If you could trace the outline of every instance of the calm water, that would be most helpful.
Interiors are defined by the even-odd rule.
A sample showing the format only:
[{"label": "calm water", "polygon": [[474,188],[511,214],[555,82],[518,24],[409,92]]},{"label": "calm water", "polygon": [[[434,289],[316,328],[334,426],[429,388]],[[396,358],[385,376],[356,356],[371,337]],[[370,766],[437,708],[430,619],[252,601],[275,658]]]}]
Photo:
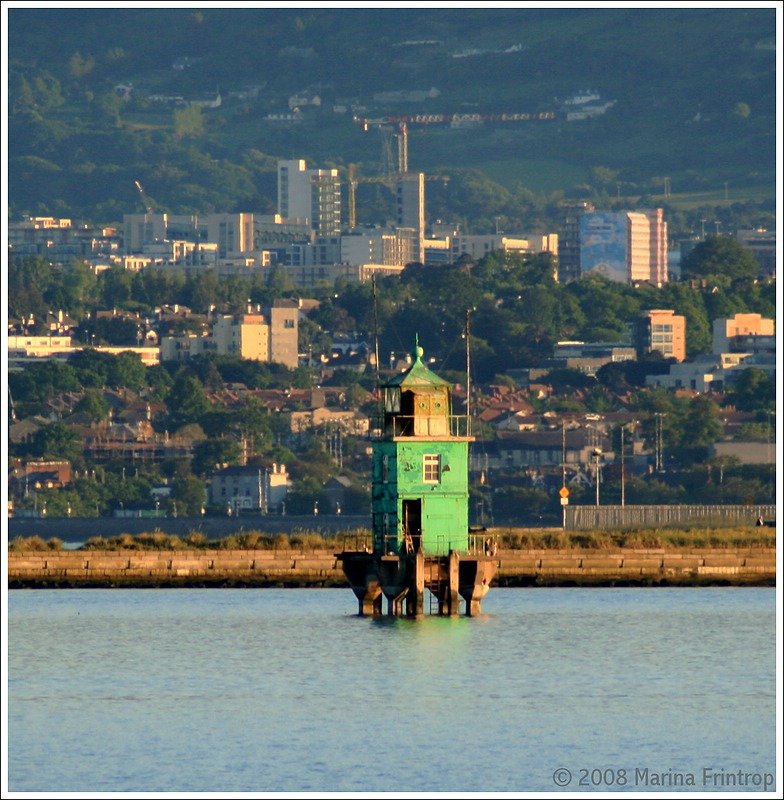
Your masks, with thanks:
[{"label": "calm water", "polygon": [[697,791],[724,789],[728,773],[775,774],[775,589],[497,589],[486,597],[481,618],[401,620],[356,618],[356,602],[350,590],[25,590],[8,592],[8,789],[35,792],[494,792],[555,791],[554,775],[571,790],[662,790],[652,776],[694,775]]}]

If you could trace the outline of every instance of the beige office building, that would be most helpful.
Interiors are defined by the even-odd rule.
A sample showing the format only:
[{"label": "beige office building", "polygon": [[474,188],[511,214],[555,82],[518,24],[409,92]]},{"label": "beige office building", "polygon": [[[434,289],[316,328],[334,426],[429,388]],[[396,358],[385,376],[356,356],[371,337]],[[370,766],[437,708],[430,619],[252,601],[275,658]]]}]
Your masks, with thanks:
[{"label": "beige office building", "polygon": [[686,327],[685,317],[675,314],[673,310],[657,309],[651,309],[639,320],[636,329],[636,344],[639,357],[654,351],[660,352],[665,358],[673,358],[680,362],[684,361],[686,357],[686,343],[685,339]]}]

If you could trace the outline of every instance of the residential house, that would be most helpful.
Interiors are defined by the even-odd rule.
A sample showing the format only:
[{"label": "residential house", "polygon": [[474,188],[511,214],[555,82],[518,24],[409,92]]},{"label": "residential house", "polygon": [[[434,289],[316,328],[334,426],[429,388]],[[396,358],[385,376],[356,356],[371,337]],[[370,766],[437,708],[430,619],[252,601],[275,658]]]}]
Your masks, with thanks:
[{"label": "residential house", "polygon": [[289,477],[284,464],[258,462],[245,465],[224,467],[213,472],[209,486],[209,501],[212,505],[226,509],[227,514],[236,515],[242,512],[271,513],[284,513],[289,483]]}]

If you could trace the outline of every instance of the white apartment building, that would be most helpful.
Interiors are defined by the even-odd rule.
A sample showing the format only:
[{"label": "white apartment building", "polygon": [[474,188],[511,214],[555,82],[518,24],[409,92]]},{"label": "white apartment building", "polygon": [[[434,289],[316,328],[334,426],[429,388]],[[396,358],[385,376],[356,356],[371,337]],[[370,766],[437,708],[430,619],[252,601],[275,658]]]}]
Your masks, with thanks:
[{"label": "white apartment building", "polygon": [[340,261],[352,265],[375,264],[393,266],[403,266],[416,260],[414,256],[413,247],[414,232],[410,229],[402,230],[369,229],[367,230],[356,230],[350,234],[342,236],[340,242]]},{"label": "white apartment building", "polygon": [[659,287],[668,281],[667,227],[661,208],[640,212],[620,211],[616,212],[598,211],[583,213],[580,217],[580,274],[594,273],[614,281],[630,284],[646,282]]},{"label": "white apartment building", "polygon": [[479,235],[467,235],[456,232],[443,236],[424,240],[425,264],[435,264],[454,263],[463,255],[469,256],[474,260],[479,260],[493,252],[522,253],[549,253],[556,259],[558,255],[558,236],[555,232],[542,235],[512,236],[501,234]]},{"label": "white apartment building", "polygon": [[284,512],[289,482],[289,476],[284,464],[266,464],[225,467],[214,472],[211,477],[209,491],[210,504],[227,509],[227,513],[235,515],[242,511],[255,511],[259,513],[280,513]]},{"label": "white apartment building", "polygon": [[278,161],[278,212],[283,218],[290,219],[306,220],[311,228],[321,236],[339,235],[341,228],[341,184],[338,169],[308,169],[305,159]]},{"label": "white apartment building", "polygon": [[425,176],[423,172],[402,174],[397,176],[396,187],[396,201],[397,225],[399,229],[410,230],[411,261],[424,264],[425,209]]},{"label": "white apartment building", "polygon": [[298,332],[299,310],[297,301],[278,300],[272,306],[262,310],[261,306],[249,307],[248,313],[220,315],[214,320],[211,333],[206,335],[189,334],[178,336],[163,336],[160,345],[161,359],[165,361],[186,361],[197,355],[210,352],[222,355],[229,355],[262,362],[276,362],[293,369],[299,365],[298,348]]},{"label": "white apartment building", "polygon": [[738,313],[731,318],[713,320],[713,342],[712,353],[717,354],[741,350],[751,352],[763,349],[768,349],[772,343],[774,353],[776,344],[772,340],[775,334],[775,323],[773,319],[763,318],[759,313]]},{"label": "white apartment building", "polygon": [[228,258],[240,254],[248,253],[254,250],[254,218],[252,213],[238,213],[234,214],[208,214],[201,220],[206,230],[206,238],[208,242],[217,244],[219,258]]}]

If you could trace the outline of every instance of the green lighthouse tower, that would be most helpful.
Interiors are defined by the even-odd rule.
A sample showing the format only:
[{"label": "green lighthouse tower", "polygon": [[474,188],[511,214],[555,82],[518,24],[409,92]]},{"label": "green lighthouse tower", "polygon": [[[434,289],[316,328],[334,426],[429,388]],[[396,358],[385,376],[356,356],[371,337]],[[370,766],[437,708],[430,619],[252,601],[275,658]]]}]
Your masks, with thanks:
[{"label": "green lighthouse tower", "polygon": [[404,604],[407,616],[418,616],[424,613],[424,593],[427,589],[438,602],[438,614],[458,615],[461,596],[466,603],[466,614],[477,614],[495,571],[496,562],[481,551],[468,529],[468,450],[471,440],[468,416],[453,415],[451,386],[422,363],[423,350],[416,341],[413,364],[407,370],[380,385],[381,417],[372,444],[372,510],[373,540],[372,553],[340,553],[344,571],[360,603],[360,614],[382,614],[382,600],[386,596],[390,615],[402,614]]}]

